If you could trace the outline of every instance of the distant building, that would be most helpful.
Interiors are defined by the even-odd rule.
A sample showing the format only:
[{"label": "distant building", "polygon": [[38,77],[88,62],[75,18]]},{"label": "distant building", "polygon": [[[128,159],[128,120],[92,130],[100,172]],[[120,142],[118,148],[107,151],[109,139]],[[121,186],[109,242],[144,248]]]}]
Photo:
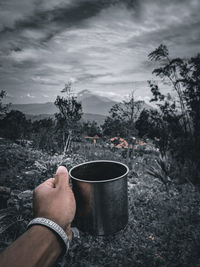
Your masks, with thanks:
[{"label": "distant building", "polygon": [[98,138],[99,140],[99,136],[97,135],[93,136],[93,137],[86,135],[85,138],[87,140],[91,140],[95,145],[97,141]]}]

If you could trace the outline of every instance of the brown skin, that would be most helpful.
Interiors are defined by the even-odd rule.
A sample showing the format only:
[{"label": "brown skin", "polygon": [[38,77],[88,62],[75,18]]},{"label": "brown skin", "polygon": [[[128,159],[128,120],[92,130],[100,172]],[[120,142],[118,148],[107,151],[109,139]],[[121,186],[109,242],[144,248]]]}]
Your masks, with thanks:
[{"label": "brown skin", "polygon": [[[0,254],[0,266],[9,267],[43,267],[52,266],[53,264],[61,253],[63,248],[62,243],[55,233],[43,226],[35,225],[28,230]],[[52,220],[62,227],[66,232],[71,241],[72,235],[70,226],[75,214],[76,205],[74,196],[69,184],[69,177],[66,167],[60,166],[57,171],[55,178],[50,178],[36,188],[33,195],[33,202],[34,216],[47,218]]]}]

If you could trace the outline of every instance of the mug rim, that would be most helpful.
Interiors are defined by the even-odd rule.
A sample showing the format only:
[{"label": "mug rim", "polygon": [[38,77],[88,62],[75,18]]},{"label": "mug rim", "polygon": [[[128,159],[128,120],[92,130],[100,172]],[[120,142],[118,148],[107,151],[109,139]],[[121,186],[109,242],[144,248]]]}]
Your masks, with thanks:
[{"label": "mug rim", "polygon": [[[89,183],[97,183],[110,182],[121,179],[122,178],[126,176],[129,172],[129,167],[125,164],[117,161],[107,160],[95,160],[93,161],[89,161],[81,163],[73,167],[69,170],[69,174],[70,178],[71,178],[78,181]],[[83,165],[94,163],[98,162],[96,163],[101,162],[105,162],[116,163],[125,167],[126,168],[126,172],[122,175],[118,177],[110,179],[102,180],[97,180],[99,181],[94,180],[94,181],[89,180],[85,180],[74,177],[71,173],[74,169]]]}]

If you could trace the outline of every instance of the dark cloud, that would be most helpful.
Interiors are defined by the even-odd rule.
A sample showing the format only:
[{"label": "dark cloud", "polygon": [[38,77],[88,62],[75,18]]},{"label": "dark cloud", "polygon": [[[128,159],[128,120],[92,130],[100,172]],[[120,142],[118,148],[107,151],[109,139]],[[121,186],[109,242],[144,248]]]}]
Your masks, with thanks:
[{"label": "dark cloud", "polygon": [[[10,94],[15,96],[15,102],[32,101],[47,101],[46,96],[53,98],[69,79],[76,83],[75,87],[81,89],[87,88],[98,92],[102,91],[109,96],[122,96],[122,91],[125,95],[132,87],[135,80],[134,86],[137,90],[139,96],[144,97],[149,94],[145,81],[151,78],[151,73],[154,66],[147,59],[148,54],[161,43],[167,44],[172,56],[191,56],[199,52],[200,36],[199,32],[200,22],[199,14],[200,4],[198,0],[176,0],[170,1],[160,0],[61,0],[1,0],[0,21],[0,56],[1,66],[0,79],[1,83]],[[24,98],[19,98],[19,95],[24,95]]]},{"label": "dark cloud", "polygon": [[[107,8],[112,5],[115,5],[121,3],[125,4],[129,7],[135,8],[138,4],[138,1],[134,0],[87,0],[83,1],[75,1],[76,4],[71,6],[65,5],[67,6],[58,7],[54,9],[50,10],[36,10],[33,15],[29,17],[25,17],[16,21],[12,28],[7,26],[2,29],[0,33],[3,34],[9,32],[17,31],[21,30],[25,28],[34,29],[39,29],[47,27],[51,23],[57,24],[60,26],[67,27],[76,26],[76,24],[79,24],[85,20],[95,16],[103,9]],[[51,38],[51,34],[47,38]]]}]

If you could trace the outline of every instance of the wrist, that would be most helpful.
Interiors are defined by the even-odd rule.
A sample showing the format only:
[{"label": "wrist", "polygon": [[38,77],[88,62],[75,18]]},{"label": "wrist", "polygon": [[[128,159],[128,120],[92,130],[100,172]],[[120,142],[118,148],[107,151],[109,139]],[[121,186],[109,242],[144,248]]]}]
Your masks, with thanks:
[{"label": "wrist", "polygon": [[[32,240],[33,243],[34,244],[38,243],[38,248],[40,248],[40,253],[44,255],[46,255],[46,261],[50,260],[50,258],[54,261],[62,254],[63,250],[63,246],[62,242],[58,236],[49,229],[47,227],[40,225],[32,225],[27,231],[28,236],[31,237],[28,239]],[[34,238],[35,242],[32,239]]]},{"label": "wrist", "polygon": [[60,254],[62,252],[63,246],[61,241],[59,237],[52,231],[48,228],[42,225],[32,225],[32,227],[31,227],[27,230],[31,235],[35,235],[37,232],[37,236],[39,236],[44,237],[45,241],[45,242],[49,247],[53,247],[56,254]]},{"label": "wrist", "polygon": [[38,217],[29,222],[29,223],[27,227],[30,228],[31,226],[38,225],[45,227],[58,237],[62,243],[63,247],[63,254],[67,253],[67,252],[69,248],[69,238],[64,230],[58,224],[51,220],[43,217]]},{"label": "wrist", "polygon": [[32,266],[43,267],[52,266],[62,253],[63,248],[62,243],[56,235],[47,228],[40,225],[34,225],[30,228],[14,242],[7,248],[1,253],[0,266],[8,267],[13,266]]},{"label": "wrist", "polygon": [[43,214],[36,214],[35,213],[34,218],[42,217],[40,218],[45,218],[54,222],[57,224],[64,230],[68,237],[70,242],[71,242],[72,238],[71,228],[71,224],[70,223],[66,223],[53,217],[54,216],[48,216],[47,214],[41,213]]}]

